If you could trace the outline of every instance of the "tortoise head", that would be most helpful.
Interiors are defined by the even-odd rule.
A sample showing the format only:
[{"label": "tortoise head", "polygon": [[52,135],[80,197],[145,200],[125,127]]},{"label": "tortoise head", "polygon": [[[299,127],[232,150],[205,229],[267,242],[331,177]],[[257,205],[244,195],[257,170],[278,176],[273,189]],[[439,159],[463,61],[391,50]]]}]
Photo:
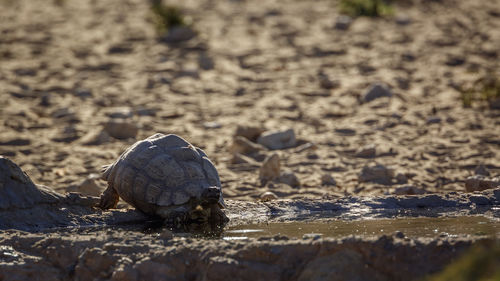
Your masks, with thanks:
[{"label": "tortoise head", "polygon": [[207,204],[209,205],[216,204],[219,202],[221,195],[221,188],[216,186],[212,186],[205,188],[202,193],[201,198],[203,204]]}]

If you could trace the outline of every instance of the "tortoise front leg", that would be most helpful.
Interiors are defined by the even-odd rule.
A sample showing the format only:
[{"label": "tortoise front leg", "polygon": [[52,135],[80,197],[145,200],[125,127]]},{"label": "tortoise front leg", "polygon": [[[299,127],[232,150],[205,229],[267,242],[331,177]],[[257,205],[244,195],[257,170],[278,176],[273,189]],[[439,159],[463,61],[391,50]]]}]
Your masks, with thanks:
[{"label": "tortoise front leg", "polygon": [[119,196],[115,189],[109,184],[106,190],[102,193],[100,199],[99,208],[104,209],[104,210],[112,208],[116,208],[117,204],[119,200]]}]

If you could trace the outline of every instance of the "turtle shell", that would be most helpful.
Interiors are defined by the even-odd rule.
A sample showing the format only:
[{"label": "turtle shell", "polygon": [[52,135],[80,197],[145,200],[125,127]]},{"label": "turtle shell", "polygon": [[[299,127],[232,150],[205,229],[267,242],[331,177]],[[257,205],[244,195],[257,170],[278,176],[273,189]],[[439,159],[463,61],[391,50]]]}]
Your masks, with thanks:
[{"label": "turtle shell", "polygon": [[[158,133],[135,143],[122,154],[117,161],[106,168],[102,177],[114,188],[123,200],[144,212],[154,214],[157,208],[163,206],[182,205],[194,198],[201,199],[204,189],[213,186],[221,187],[219,176],[215,167],[204,152],[177,135],[170,134],[166,135]],[[223,209],[225,205],[221,194],[219,204]]]}]

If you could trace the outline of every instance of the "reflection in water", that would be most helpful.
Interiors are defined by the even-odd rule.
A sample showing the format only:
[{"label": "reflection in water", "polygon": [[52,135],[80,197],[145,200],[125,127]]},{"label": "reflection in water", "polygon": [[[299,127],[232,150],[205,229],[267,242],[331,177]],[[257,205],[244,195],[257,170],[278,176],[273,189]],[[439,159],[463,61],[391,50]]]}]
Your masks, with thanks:
[{"label": "reflection in water", "polygon": [[167,225],[161,220],[155,220],[147,222],[141,226],[141,232],[148,234],[156,234],[160,233],[166,229],[171,230],[174,236],[186,236],[198,238],[221,238],[223,233],[224,227],[218,224],[214,223],[205,222],[201,223],[193,223],[178,225]]}]

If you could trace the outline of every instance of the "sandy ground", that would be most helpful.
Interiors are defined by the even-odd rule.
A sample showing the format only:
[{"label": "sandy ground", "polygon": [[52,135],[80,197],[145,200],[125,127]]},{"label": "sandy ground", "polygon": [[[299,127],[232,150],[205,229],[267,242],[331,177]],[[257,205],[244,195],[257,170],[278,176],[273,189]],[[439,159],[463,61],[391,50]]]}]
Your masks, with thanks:
[{"label": "sandy ground", "polygon": [[[191,18],[198,36],[176,45],[160,42],[151,21],[148,1],[139,0],[115,1],[16,1],[0,0],[0,154],[9,157],[23,168],[35,182],[53,187],[58,191],[78,191],[97,195],[105,182],[97,182],[98,188],[90,190],[80,187],[83,181],[114,160],[123,150],[136,141],[157,132],[178,134],[205,150],[219,170],[225,198],[255,201],[264,191],[273,191],[280,198],[300,198],[350,194],[367,195],[394,194],[405,185],[412,185],[417,192],[437,193],[464,190],[464,179],[473,174],[477,164],[485,165],[492,175],[498,175],[500,170],[499,112],[477,105],[471,109],[463,109],[457,88],[473,81],[483,73],[499,73],[500,19],[500,2],[496,0],[480,1],[402,1],[398,5],[394,16],[385,19],[355,18],[347,30],[334,28],[339,14],[337,1],[183,1],[181,8]],[[262,158],[238,164],[230,150],[237,126],[253,125],[263,130],[293,129],[299,141],[296,147],[279,150],[282,170],[294,173],[300,182],[300,187],[278,182],[261,185],[258,170]],[[394,170],[385,184],[361,182],[359,176],[364,166],[376,162]],[[393,95],[366,102],[365,93],[373,83],[386,83]],[[334,184],[322,181],[328,174],[335,180]],[[360,154],[366,145],[374,145],[375,151],[369,149]]]}]

